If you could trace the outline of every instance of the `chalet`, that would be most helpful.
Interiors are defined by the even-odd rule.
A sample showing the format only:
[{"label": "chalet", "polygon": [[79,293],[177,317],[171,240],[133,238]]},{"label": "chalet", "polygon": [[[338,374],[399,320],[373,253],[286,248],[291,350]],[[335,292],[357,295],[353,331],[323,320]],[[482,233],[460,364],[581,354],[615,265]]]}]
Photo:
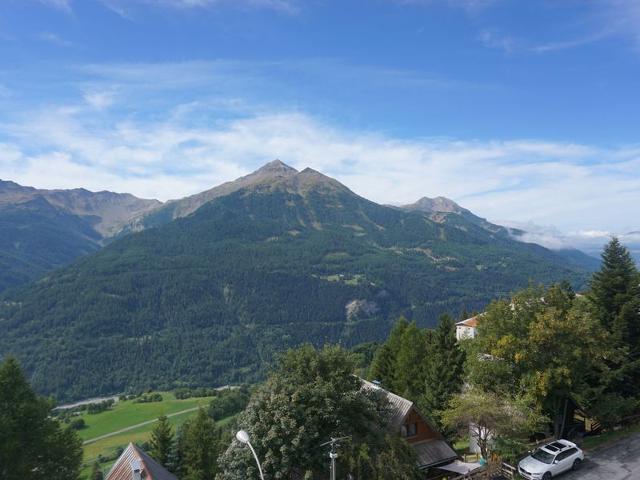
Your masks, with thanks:
[{"label": "chalet", "polygon": [[390,414],[389,421],[392,427],[416,450],[418,467],[423,470],[450,464],[458,459],[458,455],[431,423],[420,413],[413,402],[386,390],[377,384],[363,380],[363,388],[378,391],[388,399],[390,407]]},{"label": "chalet", "polygon": [[467,319],[456,323],[456,337],[458,341],[465,339],[471,339],[476,337],[477,335],[478,318],[480,315],[475,316]]},{"label": "chalet", "polygon": [[169,472],[141,449],[131,442],[121,455],[105,477],[105,480],[178,480],[176,476]]}]

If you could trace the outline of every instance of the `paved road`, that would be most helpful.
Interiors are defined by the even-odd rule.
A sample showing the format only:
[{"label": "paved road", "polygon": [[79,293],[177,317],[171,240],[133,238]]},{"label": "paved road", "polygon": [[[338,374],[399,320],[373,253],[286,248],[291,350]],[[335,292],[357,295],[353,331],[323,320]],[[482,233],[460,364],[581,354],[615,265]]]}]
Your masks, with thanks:
[{"label": "paved road", "polygon": [[591,454],[587,452],[585,460],[579,471],[560,476],[558,480],[640,480],[640,434],[636,434],[619,441],[607,447],[597,450]]},{"label": "paved road", "polygon": [[[106,434],[84,441],[83,444],[84,445],[90,444],[103,439],[116,435],[132,430],[136,429],[136,428],[154,423],[158,421],[157,418],[134,425]],[[166,415],[167,419],[168,418],[190,412],[196,411],[201,407],[195,407]]]}]

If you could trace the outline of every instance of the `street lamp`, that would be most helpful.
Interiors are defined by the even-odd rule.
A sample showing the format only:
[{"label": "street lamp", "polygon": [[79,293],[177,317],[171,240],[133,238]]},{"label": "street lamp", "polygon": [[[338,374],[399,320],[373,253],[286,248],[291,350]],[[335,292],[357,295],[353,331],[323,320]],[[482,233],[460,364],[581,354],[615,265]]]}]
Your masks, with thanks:
[{"label": "street lamp", "polygon": [[250,441],[249,433],[244,430],[241,430],[236,433],[236,439],[240,442],[247,445],[250,449],[254,457],[258,467],[261,480],[264,480],[264,476],[261,467],[260,462],[254,449]]}]

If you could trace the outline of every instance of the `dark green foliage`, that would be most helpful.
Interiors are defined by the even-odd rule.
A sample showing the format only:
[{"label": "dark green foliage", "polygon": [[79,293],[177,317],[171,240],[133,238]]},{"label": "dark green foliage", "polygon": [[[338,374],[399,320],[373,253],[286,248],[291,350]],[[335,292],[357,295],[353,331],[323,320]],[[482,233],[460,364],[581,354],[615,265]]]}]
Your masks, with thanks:
[{"label": "dark green foliage", "polygon": [[134,400],[133,399],[133,403],[147,403],[162,402],[163,398],[161,394],[156,392],[157,393],[143,394]]},{"label": "dark green foliage", "polygon": [[101,468],[99,463],[98,462],[94,462],[92,466],[92,469],[89,478],[89,480],[103,480],[104,476]]},{"label": "dark green foliage", "polygon": [[[386,413],[388,406],[385,399],[374,391],[362,389],[360,380],[352,374],[355,364],[354,356],[339,347],[325,346],[321,351],[307,345],[283,354],[278,366],[265,383],[256,389],[247,408],[239,417],[238,426],[248,431],[267,478],[328,478],[328,449],[318,447],[332,437],[350,436],[350,440],[342,443],[338,460],[338,478],[345,478],[348,473],[361,472],[360,478],[416,478],[415,457],[409,444],[398,442],[397,436],[387,435]],[[257,470],[253,459],[245,446],[234,442],[221,458],[219,480],[256,478]]]},{"label": "dark green foliage", "polygon": [[217,458],[228,445],[230,435],[216,427],[214,420],[210,418],[205,410],[201,408],[195,417],[189,420],[183,425],[177,440],[178,458],[178,464],[175,469],[179,477],[184,480],[212,480],[218,470]]},{"label": "dark green foliage", "polygon": [[160,416],[158,421],[154,426],[151,432],[149,443],[149,453],[154,459],[165,467],[169,465],[170,456],[173,449],[174,435],[173,430],[166,416]]},{"label": "dark green foliage", "polygon": [[377,350],[372,361],[368,376],[373,380],[380,382],[385,389],[398,392],[403,388],[398,380],[397,358],[402,345],[402,336],[409,326],[409,322],[402,316],[395,324],[390,332],[389,337]]},{"label": "dark green foliage", "polygon": [[94,231],[89,222],[53,206],[41,197],[21,204],[0,206],[0,292],[6,289],[24,284],[41,276],[46,272],[67,264],[79,256],[96,251],[99,247],[100,236]]},{"label": "dark green foliage", "polygon": [[22,361],[38,391],[55,395],[59,400],[150,388],[170,389],[182,386],[233,384],[262,379],[274,353],[304,342],[340,342],[347,347],[385,338],[394,319],[404,314],[421,327],[434,325],[442,312],[482,308],[489,300],[525,285],[531,277],[543,283],[568,277],[575,285],[584,282],[584,273],[564,263],[556,254],[539,246],[513,241],[506,233],[494,232],[452,213],[436,220],[421,212],[407,212],[375,204],[353,194],[343,186],[322,182],[302,188],[295,184],[257,187],[238,191],[207,203],[188,217],[117,240],[99,252],[6,297],[0,305],[0,355],[14,354]]},{"label": "dark green foliage", "polygon": [[611,367],[616,371],[610,387],[611,392],[621,393],[627,398],[631,397],[640,398],[640,275],[634,263],[628,250],[619,242],[617,238],[613,238],[605,248],[602,255],[602,269],[594,274],[591,283],[591,289],[588,296],[602,323],[611,334],[622,354],[620,361]]},{"label": "dark green foliage", "polygon": [[441,413],[446,407],[453,395],[460,392],[463,383],[465,354],[460,348],[456,340],[455,324],[449,315],[442,315],[438,326],[432,334],[426,349],[426,355],[422,363],[424,383],[421,387],[421,396],[418,402],[421,409],[435,424],[442,431],[444,426],[441,420]]},{"label": "dark green foliage", "polygon": [[50,402],[36,395],[27,382],[16,360],[8,357],[0,366],[0,479],[5,480],[71,480],[78,479],[82,456],[81,443],[75,431],[68,428],[62,428],[58,421],[49,417],[52,406]]},{"label": "dark green foliage", "polygon": [[238,389],[231,389],[220,391],[214,400],[211,401],[208,410],[209,416],[216,421],[234,414],[241,412],[247,405],[249,398],[249,394],[247,388],[242,388]]},{"label": "dark green foliage", "polygon": [[69,427],[75,430],[80,430],[86,428],[86,424],[83,418],[78,418],[71,420],[69,423]]}]

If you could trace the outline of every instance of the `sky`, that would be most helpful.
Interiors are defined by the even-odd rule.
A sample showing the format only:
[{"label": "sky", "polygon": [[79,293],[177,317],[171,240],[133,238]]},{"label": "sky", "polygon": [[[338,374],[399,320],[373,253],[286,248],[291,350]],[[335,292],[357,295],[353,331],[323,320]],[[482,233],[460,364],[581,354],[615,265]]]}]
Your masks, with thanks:
[{"label": "sky", "polygon": [[640,212],[640,1],[634,0],[143,0],[2,0],[0,15],[0,178],[38,187],[110,190],[165,200],[193,194],[245,174],[276,158],[299,169],[309,166],[336,178],[361,195],[381,203],[408,204],[423,196],[446,196],[493,222],[526,227],[535,241],[554,247],[573,245],[597,250],[613,233],[639,246]]}]

